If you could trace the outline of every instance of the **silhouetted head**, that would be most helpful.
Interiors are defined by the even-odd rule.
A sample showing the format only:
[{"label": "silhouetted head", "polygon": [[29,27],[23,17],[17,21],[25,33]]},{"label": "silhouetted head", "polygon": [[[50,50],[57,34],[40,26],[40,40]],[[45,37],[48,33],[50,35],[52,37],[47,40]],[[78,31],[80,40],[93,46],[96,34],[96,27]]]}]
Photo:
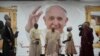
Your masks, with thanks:
[{"label": "silhouetted head", "polygon": [[10,16],[6,15],[5,14],[4,18],[6,21],[6,25],[9,27],[11,27],[11,20]]},{"label": "silhouetted head", "polygon": [[11,18],[7,15],[5,15],[4,18],[6,20],[11,20]]},{"label": "silhouetted head", "polygon": [[36,29],[38,29],[38,24],[36,22],[34,25],[35,30]]},{"label": "silhouetted head", "polygon": [[88,22],[84,22],[83,27],[90,27],[90,23]]},{"label": "silhouetted head", "polygon": [[69,32],[72,31],[72,27],[67,27],[67,31]]}]

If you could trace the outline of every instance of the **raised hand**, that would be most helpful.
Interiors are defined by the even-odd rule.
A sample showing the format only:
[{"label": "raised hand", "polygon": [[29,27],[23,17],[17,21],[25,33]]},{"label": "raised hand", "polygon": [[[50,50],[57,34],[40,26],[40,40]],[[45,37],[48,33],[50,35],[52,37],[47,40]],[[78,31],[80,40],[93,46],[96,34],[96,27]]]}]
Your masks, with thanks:
[{"label": "raised hand", "polygon": [[33,29],[34,24],[38,22],[39,18],[43,12],[41,10],[38,14],[37,11],[42,7],[40,6],[38,7],[34,10],[33,11],[30,15],[28,21],[28,22],[25,28],[25,29],[28,33],[32,27]]}]

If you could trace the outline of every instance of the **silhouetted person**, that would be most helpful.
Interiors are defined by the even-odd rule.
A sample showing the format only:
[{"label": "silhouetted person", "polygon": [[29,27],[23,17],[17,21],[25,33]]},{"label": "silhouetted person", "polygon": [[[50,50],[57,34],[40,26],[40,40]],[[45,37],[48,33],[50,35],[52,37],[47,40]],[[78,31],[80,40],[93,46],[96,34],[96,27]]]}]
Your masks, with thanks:
[{"label": "silhouetted person", "polygon": [[72,31],[72,27],[68,27],[67,30],[68,33],[67,36],[68,37],[67,40],[63,41],[64,44],[66,41],[66,49],[65,47],[66,51],[65,51],[67,55],[68,56],[73,56],[73,54],[77,54],[74,43],[73,38],[71,31]]},{"label": "silhouetted person", "polygon": [[4,25],[3,21],[0,20],[0,39],[2,39],[2,35],[1,37],[2,34],[2,30],[3,32]]},{"label": "silhouetted person", "polygon": [[14,39],[16,39],[14,38],[18,36],[18,32],[17,32],[14,34],[11,27],[11,18],[7,15],[5,15],[4,18],[6,22],[5,21],[5,26],[4,27],[2,36],[3,40],[3,56],[14,56],[14,44],[15,46],[14,42],[15,43]]},{"label": "silhouetted person", "polygon": [[[0,39],[2,42],[2,34],[4,26],[3,20],[2,22],[0,19]],[[0,46],[0,51],[2,49],[2,46]],[[0,52],[0,56],[2,56],[2,53]]]},{"label": "silhouetted person", "polygon": [[93,48],[92,44],[93,44],[94,37],[93,34],[93,30],[94,29],[90,28],[90,23],[89,22],[85,22],[79,29],[80,31],[79,36],[81,36],[81,42],[80,55],[78,56],[94,56]]},{"label": "silhouetted person", "polygon": [[31,39],[30,43],[31,41],[30,45],[30,49],[29,56],[40,56],[41,52],[42,52],[41,48],[42,48],[41,44],[40,35],[40,30],[38,28],[38,24],[36,23],[35,22],[34,26],[30,31],[30,39]]}]

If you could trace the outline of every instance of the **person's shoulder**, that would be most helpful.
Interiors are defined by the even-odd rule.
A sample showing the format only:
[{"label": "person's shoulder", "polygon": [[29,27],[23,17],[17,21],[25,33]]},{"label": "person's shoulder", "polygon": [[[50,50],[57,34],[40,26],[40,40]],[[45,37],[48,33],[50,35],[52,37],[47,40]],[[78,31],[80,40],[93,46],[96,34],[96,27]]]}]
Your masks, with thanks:
[{"label": "person's shoulder", "polygon": [[45,33],[49,30],[45,29],[40,29],[38,30],[42,33]]},{"label": "person's shoulder", "polygon": [[29,31],[34,31],[36,29],[33,28]]},{"label": "person's shoulder", "polygon": [[33,27],[30,31],[30,33],[34,32],[35,30]]},{"label": "person's shoulder", "polygon": [[93,32],[93,30],[94,29],[90,28],[90,31]]},{"label": "person's shoulder", "polygon": [[64,34],[65,35],[69,33],[67,31],[63,31],[63,32],[59,34]]}]

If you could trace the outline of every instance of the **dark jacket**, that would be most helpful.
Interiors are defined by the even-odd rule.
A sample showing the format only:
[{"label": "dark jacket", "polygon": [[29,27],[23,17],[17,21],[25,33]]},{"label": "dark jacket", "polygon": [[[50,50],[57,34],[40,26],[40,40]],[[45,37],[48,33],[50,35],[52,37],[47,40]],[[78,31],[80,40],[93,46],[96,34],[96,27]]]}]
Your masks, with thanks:
[{"label": "dark jacket", "polygon": [[[15,43],[14,45],[15,39],[16,36],[17,38],[16,34],[13,33],[12,28],[7,26],[8,25],[5,25],[3,31],[2,35],[3,41],[3,52],[4,56],[7,56],[5,55],[10,56],[10,52],[12,49],[14,53],[14,47]],[[10,44],[11,42],[11,46]]]}]

